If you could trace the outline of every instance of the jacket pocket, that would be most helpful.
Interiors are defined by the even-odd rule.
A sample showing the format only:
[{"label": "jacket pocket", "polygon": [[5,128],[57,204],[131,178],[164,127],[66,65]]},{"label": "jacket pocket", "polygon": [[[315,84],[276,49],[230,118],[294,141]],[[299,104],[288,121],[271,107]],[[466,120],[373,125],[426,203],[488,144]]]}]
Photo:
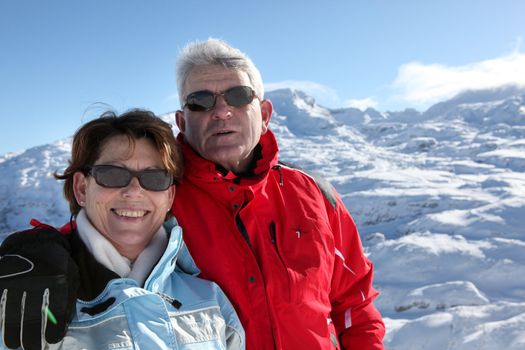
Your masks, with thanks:
[{"label": "jacket pocket", "polygon": [[291,288],[291,299],[295,302],[328,302],[334,258],[334,248],[333,237],[327,224],[320,220],[309,218],[303,218],[299,223],[288,223],[283,227],[282,232],[276,232],[276,246],[287,272]]},{"label": "jacket pocket", "polygon": [[226,323],[218,307],[210,307],[178,313],[174,313],[170,314],[170,319],[177,339],[177,343],[181,349],[226,349],[225,338],[226,340]]},{"label": "jacket pocket", "polygon": [[109,318],[96,322],[83,322],[78,324],[74,322],[70,325],[64,339],[60,344],[50,345],[47,349],[115,349],[130,350],[134,349],[133,342],[127,319],[124,315]]}]

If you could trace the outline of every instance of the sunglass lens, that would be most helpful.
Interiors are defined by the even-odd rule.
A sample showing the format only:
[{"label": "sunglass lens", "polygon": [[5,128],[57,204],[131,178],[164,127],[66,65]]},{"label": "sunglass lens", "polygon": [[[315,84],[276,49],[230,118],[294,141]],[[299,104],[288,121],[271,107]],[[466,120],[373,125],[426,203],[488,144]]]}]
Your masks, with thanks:
[{"label": "sunglass lens", "polygon": [[169,174],[162,170],[153,170],[151,171],[144,171],[140,173],[139,179],[141,184],[145,189],[153,191],[163,191],[169,188],[172,183],[172,178]]},{"label": "sunglass lens", "polygon": [[226,100],[229,105],[236,107],[241,107],[246,105],[252,102],[254,96],[253,91],[250,87],[246,86],[238,86],[227,90],[224,94]]},{"label": "sunglass lens", "polygon": [[198,91],[188,95],[186,102],[187,107],[192,111],[205,111],[209,110],[214,107],[215,101],[215,96],[212,92],[208,91]]},{"label": "sunglass lens", "polygon": [[114,188],[124,187],[128,185],[131,179],[131,175],[129,171],[123,168],[111,166],[101,166],[95,168],[94,177],[96,182],[100,185],[105,187]]}]

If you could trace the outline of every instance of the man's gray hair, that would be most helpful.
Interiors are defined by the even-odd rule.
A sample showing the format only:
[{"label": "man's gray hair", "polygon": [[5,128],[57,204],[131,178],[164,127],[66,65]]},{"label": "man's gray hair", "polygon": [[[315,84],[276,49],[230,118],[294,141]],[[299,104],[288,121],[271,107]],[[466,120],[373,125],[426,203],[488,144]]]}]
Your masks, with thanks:
[{"label": "man's gray hair", "polygon": [[184,104],[184,96],[186,93],[184,89],[187,79],[192,69],[197,66],[206,65],[220,65],[228,69],[241,71],[246,73],[256,94],[260,99],[264,99],[264,89],[260,72],[255,66],[249,57],[238,49],[231,46],[224,41],[210,37],[208,40],[189,43],[181,52],[177,60],[176,66],[177,86],[180,101],[182,107]]}]

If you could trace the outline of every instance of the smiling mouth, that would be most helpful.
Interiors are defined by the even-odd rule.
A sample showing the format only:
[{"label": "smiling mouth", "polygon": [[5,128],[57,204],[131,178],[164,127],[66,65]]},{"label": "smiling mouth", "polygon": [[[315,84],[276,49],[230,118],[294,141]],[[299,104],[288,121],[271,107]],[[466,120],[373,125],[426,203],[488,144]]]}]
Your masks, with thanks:
[{"label": "smiling mouth", "polygon": [[113,212],[117,215],[121,217],[136,218],[140,218],[145,216],[148,212],[149,211],[141,210],[126,210],[112,209]]}]

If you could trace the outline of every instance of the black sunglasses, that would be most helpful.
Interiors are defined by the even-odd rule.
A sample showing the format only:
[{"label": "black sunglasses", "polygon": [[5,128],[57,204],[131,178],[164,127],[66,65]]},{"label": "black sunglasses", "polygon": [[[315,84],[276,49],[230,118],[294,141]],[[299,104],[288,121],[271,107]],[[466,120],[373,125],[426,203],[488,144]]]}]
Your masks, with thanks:
[{"label": "black sunglasses", "polygon": [[222,93],[216,93],[206,90],[198,91],[191,93],[187,96],[186,101],[183,108],[187,107],[190,111],[209,111],[215,107],[217,96],[223,96],[227,104],[234,107],[241,107],[250,104],[256,96],[254,90],[248,86],[237,86],[226,90]]},{"label": "black sunglasses", "polygon": [[162,169],[148,169],[140,171],[133,171],[122,167],[111,165],[95,165],[88,169],[88,174],[92,176],[98,185],[108,188],[122,188],[128,186],[133,177],[137,177],[140,184],[144,189],[151,191],[163,191],[168,189],[173,183],[173,176]]}]

